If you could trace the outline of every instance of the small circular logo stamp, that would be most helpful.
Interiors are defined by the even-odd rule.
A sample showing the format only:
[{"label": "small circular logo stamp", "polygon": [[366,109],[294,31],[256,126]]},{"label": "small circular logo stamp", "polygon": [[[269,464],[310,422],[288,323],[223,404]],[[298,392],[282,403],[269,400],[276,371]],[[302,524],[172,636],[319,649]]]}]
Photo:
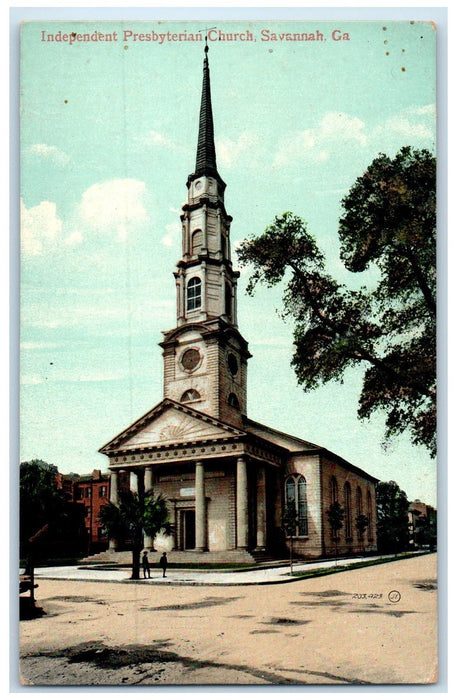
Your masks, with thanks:
[{"label": "small circular logo stamp", "polygon": [[396,590],[393,590],[389,592],[388,597],[389,601],[393,603],[397,603],[401,600],[401,596],[400,592]]}]

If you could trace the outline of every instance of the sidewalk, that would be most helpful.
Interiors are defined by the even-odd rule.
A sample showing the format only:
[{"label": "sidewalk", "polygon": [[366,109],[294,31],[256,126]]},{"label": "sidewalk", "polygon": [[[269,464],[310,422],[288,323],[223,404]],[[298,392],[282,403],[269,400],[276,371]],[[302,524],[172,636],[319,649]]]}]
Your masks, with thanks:
[{"label": "sidewalk", "polygon": [[[167,570],[166,578],[162,577],[161,571],[151,568],[151,579],[130,580],[131,572],[129,568],[113,570],[91,568],[87,566],[67,566],[65,567],[44,567],[35,569],[35,579],[68,580],[75,580],[93,582],[99,582],[140,583],[146,585],[251,585],[285,583],[298,580],[294,575],[290,576],[290,566],[284,566],[272,568],[233,571],[209,570],[175,569],[171,568]],[[309,563],[294,563],[293,568],[294,573],[305,573],[320,569],[326,569],[335,567],[335,559]],[[343,570],[345,566],[356,563],[393,559],[392,555],[361,557],[357,557],[350,559],[338,559],[337,567]]]}]

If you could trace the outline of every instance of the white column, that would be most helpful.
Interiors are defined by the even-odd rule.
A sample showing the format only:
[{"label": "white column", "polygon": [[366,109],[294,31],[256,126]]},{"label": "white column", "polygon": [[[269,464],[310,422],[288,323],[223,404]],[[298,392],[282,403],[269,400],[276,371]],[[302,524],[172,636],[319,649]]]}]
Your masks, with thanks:
[{"label": "white column", "polygon": [[[110,500],[113,504],[117,505],[119,501],[118,492],[118,472],[114,470],[111,470],[110,475],[110,492],[109,496]],[[109,550],[114,551],[117,549],[118,541],[114,538],[109,538]]]},{"label": "white column", "polygon": [[[144,473],[144,490],[145,494],[152,490],[153,484],[153,472],[152,467],[146,467]],[[144,534],[144,545],[145,549],[154,550],[153,545],[153,540],[151,536]]]},{"label": "white column", "polygon": [[206,262],[202,260],[201,265],[201,311],[206,313],[207,309],[207,303],[206,278],[207,274],[206,269]]},{"label": "white column", "polygon": [[240,456],[237,460],[236,502],[237,518],[237,549],[248,549],[248,492],[247,469],[246,459]]},{"label": "white column", "polygon": [[256,544],[256,549],[261,550],[265,550],[266,544],[266,482],[265,467],[261,464],[257,470],[257,521]]},{"label": "white column", "polygon": [[204,465],[202,461],[197,461],[195,465],[195,526],[196,530],[195,535],[195,548],[200,551],[204,551],[206,548],[206,543],[207,539],[206,534],[206,507],[205,496],[204,473]]},{"label": "white column", "polygon": [[202,208],[201,216],[202,228],[202,253],[206,251],[208,247],[207,224],[207,206],[205,203]]},{"label": "white column", "polygon": [[180,268],[179,273],[179,313],[178,320],[186,317],[186,309],[187,311],[186,303],[187,299],[186,298],[186,280],[182,268]]},{"label": "white column", "polygon": [[109,500],[113,503],[117,505],[119,500],[118,493],[118,472],[114,470],[110,470],[110,491]]},{"label": "white column", "polygon": [[135,493],[138,493],[138,475],[133,471],[129,471],[129,476],[130,490]]}]

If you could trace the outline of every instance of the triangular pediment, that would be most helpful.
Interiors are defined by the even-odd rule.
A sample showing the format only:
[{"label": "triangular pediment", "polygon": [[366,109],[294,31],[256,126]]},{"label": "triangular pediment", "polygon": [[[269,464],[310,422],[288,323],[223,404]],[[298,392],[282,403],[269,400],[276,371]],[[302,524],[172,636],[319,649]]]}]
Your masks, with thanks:
[{"label": "triangular pediment", "polygon": [[236,436],[244,435],[244,432],[221,422],[207,415],[189,408],[183,404],[166,399],[101,448],[100,452],[107,454],[119,450],[130,450],[163,447],[168,445],[183,444],[194,442],[232,438]]}]

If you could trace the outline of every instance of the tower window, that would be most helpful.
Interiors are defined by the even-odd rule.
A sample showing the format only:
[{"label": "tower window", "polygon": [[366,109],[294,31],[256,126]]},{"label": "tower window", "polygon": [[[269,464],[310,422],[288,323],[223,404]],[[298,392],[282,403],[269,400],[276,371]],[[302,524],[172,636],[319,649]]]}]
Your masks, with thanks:
[{"label": "tower window", "polygon": [[201,230],[197,230],[193,232],[192,237],[192,256],[196,256],[201,251],[202,243],[202,232]]},{"label": "tower window", "polygon": [[290,475],[285,482],[285,492],[286,504],[294,508],[297,518],[295,536],[308,536],[307,501],[307,488],[306,479],[300,475]]},{"label": "tower window", "polygon": [[201,397],[199,393],[194,389],[192,388],[185,391],[181,398],[181,403],[196,401],[200,399]]},{"label": "tower window", "polygon": [[237,397],[234,393],[230,393],[228,397],[228,404],[233,407],[237,409],[241,408],[240,407],[239,401]]},{"label": "tower window", "polygon": [[198,277],[194,277],[189,280],[187,287],[187,310],[189,311],[197,309],[201,307],[201,281]]}]

